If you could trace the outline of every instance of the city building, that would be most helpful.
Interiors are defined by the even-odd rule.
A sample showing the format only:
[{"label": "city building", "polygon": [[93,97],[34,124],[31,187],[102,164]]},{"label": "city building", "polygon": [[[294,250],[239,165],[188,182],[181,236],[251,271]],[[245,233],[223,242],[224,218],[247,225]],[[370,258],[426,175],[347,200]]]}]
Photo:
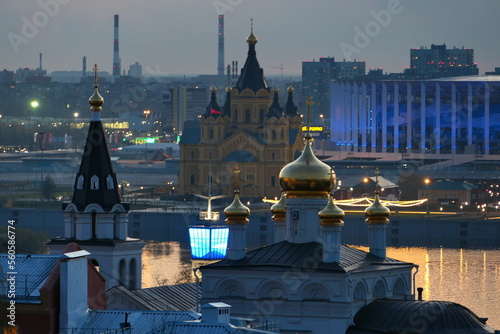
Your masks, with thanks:
[{"label": "city building", "polygon": [[173,87],[169,87],[167,92],[163,96],[163,102],[165,106],[165,124],[169,132],[176,136],[183,133],[185,121],[198,121],[200,116],[204,114],[209,94],[208,86],[197,86],[174,85]]},{"label": "city building", "polygon": [[248,56],[235,87],[226,89],[226,100],[222,107],[217,103],[216,89],[212,87],[210,101],[200,119],[199,128],[185,128],[180,142],[181,151],[179,179],[179,194],[231,195],[233,189],[229,181],[231,171],[237,164],[241,171],[240,180],[242,197],[260,198],[266,196],[279,196],[278,174],[282,166],[294,159],[295,153],[303,147],[301,136],[302,119],[294,102],[294,88],[288,87],[286,104],[282,107],[279,102],[278,91],[269,87],[256,57],[255,46],[258,40],[252,32],[247,39],[248,47]]},{"label": "city building", "polygon": [[500,82],[497,76],[472,76],[426,80],[405,81],[349,80],[331,83],[331,139],[337,146],[338,150],[353,152],[372,152],[410,154],[414,153],[444,155],[439,159],[448,159],[455,164],[468,162],[459,155],[468,155],[469,161],[474,159],[477,155],[500,155]]},{"label": "city building", "polygon": [[447,49],[446,44],[440,45],[432,44],[430,48],[424,47],[410,49],[410,68],[405,71],[408,74],[420,76],[420,78],[432,78],[453,76],[476,75],[480,73],[474,60],[474,49],[466,48],[457,48]]},{"label": "city building", "polygon": [[128,74],[130,77],[137,78],[142,78],[142,66],[140,63],[136,62],[135,63],[135,64],[130,65],[129,68]]},{"label": "city building", "polygon": [[338,79],[352,79],[366,74],[366,63],[363,61],[348,61],[336,62],[334,57],[320,57],[319,60],[307,61],[302,62],[302,90],[301,99],[305,102],[310,95],[315,103],[311,108],[311,124],[318,126],[323,125],[323,116],[328,124],[330,112],[330,86],[332,81]]},{"label": "city building", "polygon": [[54,238],[47,244],[50,248],[52,254],[61,254],[68,243],[75,242],[91,253],[91,260],[106,280],[106,290],[119,284],[134,289],[141,288],[142,257],[142,249],[146,243],[138,239],[129,238],[127,233],[129,204],[121,202],[121,196],[119,187],[112,163],[101,119],[101,111],[104,100],[98,91],[97,74],[97,64],[94,68],[95,74],[94,94],[89,99],[92,113],[89,130],[79,170],[75,179],[73,196],[70,203],[63,203],[63,209],[65,230],[64,237]]},{"label": "city building", "polygon": [[465,181],[455,181],[447,179],[434,181],[426,179],[428,180],[418,191],[418,198],[420,199],[427,198],[430,204],[451,205],[449,204],[462,205],[471,205],[472,209],[476,207],[477,203],[483,204],[498,199],[498,192],[495,191],[498,187],[487,188],[478,186]]}]

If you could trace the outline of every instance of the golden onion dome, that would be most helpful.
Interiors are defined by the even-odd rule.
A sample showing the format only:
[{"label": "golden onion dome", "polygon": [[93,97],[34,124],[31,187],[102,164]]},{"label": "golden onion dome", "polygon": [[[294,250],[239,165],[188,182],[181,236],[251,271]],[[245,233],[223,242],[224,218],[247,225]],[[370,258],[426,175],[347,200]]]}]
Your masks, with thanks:
[{"label": "golden onion dome", "polygon": [[214,86],[212,86],[210,90],[213,94],[214,93],[217,91],[217,88]]},{"label": "golden onion dome", "polygon": [[290,93],[294,92],[294,89],[292,85],[289,85],[287,89],[287,92]]},{"label": "golden onion dome", "polygon": [[250,213],[250,209],[244,205],[242,203],[239,197],[239,190],[235,190],[234,200],[229,206],[225,208],[224,213],[227,216],[225,221],[229,224],[245,224],[249,222],[248,217]]},{"label": "golden onion dome", "polygon": [[252,28],[250,35],[247,37],[246,42],[250,45],[254,45],[258,42],[258,38],[254,35],[253,30]]},{"label": "golden onion dome", "polygon": [[226,88],[226,92],[228,93],[232,91],[232,87],[228,85]]},{"label": "golden onion dome", "polygon": [[285,196],[283,191],[281,194],[280,200],[272,206],[271,207],[271,211],[273,215],[272,218],[273,221],[285,221],[286,217],[286,213]]},{"label": "golden onion dome", "polygon": [[388,224],[389,222],[390,209],[383,205],[380,201],[378,190],[375,194],[375,199],[371,206],[365,209],[365,214],[366,218],[365,222],[368,224]]},{"label": "golden onion dome", "polygon": [[321,221],[321,225],[326,226],[343,226],[344,224],[343,219],[345,215],[344,211],[337,206],[334,202],[333,196],[331,193],[328,203],[326,207],[318,213],[318,215]]},{"label": "golden onion dome", "polygon": [[326,198],[335,183],[335,174],[328,165],[320,161],[314,154],[311,147],[311,139],[310,135],[306,135],[306,140],[305,147],[299,158],[285,166],[280,172],[279,177],[282,190],[286,192],[287,198],[300,197],[315,197]]},{"label": "golden onion dome", "polygon": [[99,111],[102,109],[102,105],[104,102],[104,98],[99,94],[98,90],[98,86],[96,85],[94,90],[94,94],[89,98],[89,102],[91,106],[91,110],[95,111]]}]

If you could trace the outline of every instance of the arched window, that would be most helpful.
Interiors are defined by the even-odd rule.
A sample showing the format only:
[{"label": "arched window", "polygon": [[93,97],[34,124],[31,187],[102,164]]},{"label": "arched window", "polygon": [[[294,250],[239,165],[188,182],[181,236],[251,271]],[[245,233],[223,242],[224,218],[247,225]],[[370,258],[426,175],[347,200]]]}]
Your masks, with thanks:
[{"label": "arched window", "polygon": [[271,177],[271,182],[270,182],[272,187],[274,187],[276,184],[276,179],[274,175],[272,176]]},{"label": "arched window", "polygon": [[260,109],[259,114],[259,122],[263,122],[265,113],[263,109]]},{"label": "arched window", "polygon": [[363,283],[360,282],[356,284],[356,285],[353,292],[353,297],[354,301],[362,301],[366,300],[366,290],[363,284]]},{"label": "arched window", "polygon": [[274,130],[272,130],[271,134],[271,138],[272,140],[276,140],[276,131]]},{"label": "arched window", "polygon": [[376,298],[385,298],[386,296],[386,291],[385,286],[383,282],[379,280],[376,283],[373,290],[373,297]]},{"label": "arched window", "polygon": [[76,238],[76,222],[77,220],[75,215],[75,211],[73,210],[72,209],[70,215],[71,233],[71,238]]},{"label": "arched window", "polygon": [[190,176],[190,185],[195,185],[195,176],[196,175],[192,174]]},{"label": "arched window", "polygon": [[134,257],[130,260],[129,273],[129,288],[132,289],[136,289],[141,288],[136,286],[137,284],[136,265],[136,261]]},{"label": "arched window", "polygon": [[234,109],[234,121],[237,122],[238,120],[238,113],[237,109]]},{"label": "arched window", "polygon": [[97,238],[98,229],[97,222],[97,213],[95,210],[91,212],[91,231],[92,237],[93,239]]},{"label": "arched window", "polygon": [[245,110],[245,121],[246,123],[250,123],[251,121],[251,114],[250,110],[246,109],[248,110]]},{"label": "arched window", "polygon": [[195,158],[195,154],[194,151],[191,151],[190,153],[191,159],[194,159]]},{"label": "arched window", "polygon": [[282,128],[281,133],[281,139],[284,139],[284,131]]},{"label": "arched window", "polygon": [[399,278],[395,281],[393,289],[393,295],[396,296],[403,296],[405,293],[405,284],[403,280],[404,279]]},{"label": "arched window", "polygon": [[115,239],[119,239],[119,227],[120,215],[118,211],[115,211],[113,218],[113,238]]},{"label": "arched window", "polygon": [[119,275],[119,284],[125,286],[126,280],[125,276],[126,274],[126,266],[125,259],[121,259],[119,263],[119,271],[118,269]]},{"label": "arched window", "polygon": [[271,152],[271,160],[273,160],[273,162],[276,158],[276,156],[275,152]]}]

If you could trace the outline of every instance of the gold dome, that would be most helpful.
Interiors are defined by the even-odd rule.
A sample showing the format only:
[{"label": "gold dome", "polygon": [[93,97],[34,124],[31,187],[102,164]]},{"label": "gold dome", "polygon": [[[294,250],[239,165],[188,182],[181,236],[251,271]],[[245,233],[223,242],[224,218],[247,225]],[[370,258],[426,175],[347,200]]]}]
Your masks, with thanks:
[{"label": "gold dome", "polygon": [[91,106],[91,110],[97,112],[95,111],[99,111],[103,108],[101,107],[104,102],[104,98],[99,94],[98,89],[98,77],[97,73],[99,69],[98,68],[97,64],[95,64],[94,67],[95,74],[94,83],[94,91],[93,95],[89,98],[89,102]]},{"label": "gold dome", "polygon": [[217,91],[217,88],[214,86],[212,86],[210,90],[213,94],[214,93]]},{"label": "gold dome", "polygon": [[226,92],[228,93],[232,91],[232,87],[228,85],[226,88]]},{"label": "gold dome", "polygon": [[330,198],[326,207],[318,213],[318,215],[321,221],[321,225],[326,226],[343,226],[344,224],[343,219],[345,215],[344,211],[337,206],[334,202],[333,194],[330,194]]},{"label": "gold dome", "polygon": [[285,196],[283,190],[279,201],[272,206],[271,207],[271,211],[273,215],[272,218],[273,221],[285,221],[286,217],[286,213]]},{"label": "gold dome", "polygon": [[234,200],[229,206],[225,208],[224,213],[227,216],[225,221],[229,224],[245,224],[249,222],[248,217],[250,213],[250,209],[241,203],[239,196],[239,190],[235,190]]},{"label": "gold dome", "polygon": [[306,135],[306,140],[305,147],[300,157],[294,161],[286,165],[280,172],[279,177],[282,190],[286,192],[287,198],[298,197],[315,197],[326,198],[335,183],[335,174],[328,165],[320,161],[314,154],[311,147],[311,137]]},{"label": "gold dome", "polygon": [[294,92],[294,89],[292,85],[289,85],[287,89],[287,92],[290,93]]},{"label": "gold dome", "polygon": [[366,218],[365,222],[368,224],[388,224],[389,222],[390,209],[383,205],[380,201],[378,190],[375,194],[375,199],[371,206],[365,209],[365,214]]},{"label": "gold dome", "polygon": [[246,41],[249,45],[254,45],[258,42],[258,38],[254,35],[253,30],[252,28],[251,33],[247,38]]}]

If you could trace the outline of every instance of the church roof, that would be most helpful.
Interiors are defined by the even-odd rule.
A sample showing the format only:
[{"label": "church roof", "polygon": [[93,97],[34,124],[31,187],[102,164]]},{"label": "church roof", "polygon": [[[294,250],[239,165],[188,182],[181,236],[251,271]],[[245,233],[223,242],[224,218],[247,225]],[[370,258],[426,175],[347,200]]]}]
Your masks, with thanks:
[{"label": "church roof", "polygon": [[283,108],[280,106],[278,97],[279,91],[276,89],[274,92],[273,101],[266,116],[268,118],[275,117],[279,119],[279,118],[283,116]]},{"label": "church roof", "polygon": [[322,244],[315,242],[297,244],[284,241],[278,243],[256,249],[247,253],[245,258],[237,260],[224,259],[218,262],[202,267],[204,269],[224,269],[255,270],[255,267],[272,269],[277,267],[281,268],[288,267],[300,267],[307,271],[324,272],[350,272],[372,266],[392,266],[396,265],[407,266],[411,266],[414,264],[388,258],[382,258],[364,251],[341,244],[340,257],[340,263],[335,262],[329,263],[322,262]]},{"label": "church roof", "polygon": [[100,116],[101,110],[101,106],[105,100],[98,94],[97,73],[97,65],[96,68],[94,95],[89,99],[92,111],[92,116],[79,170],[75,180],[73,197],[71,203],[75,204],[79,210],[83,210],[90,204],[98,204],[106,211],[110,211],[114,205],[121,203],[117,180],[111,160],[108,148],[106,135],[104,131]]},{"label": "church roof", "polygon": [[[386,333],[413,333],[430,334],[439,333],[456,334],[495,333],[492,329],[485,324],[485,320],[480,318],[467,308],[459,304],[446,301],[426,301],[377,299],[360,309],[354,317],[354,326],[350,327],[346,333],[351,334]],[[423,315],[433,315],[424,319]]]},{"label": "church roof", "polygon": [[263,70],[260,66],[256,56],[255,46],[256,42],[254,43],[248,43],[249,47],[246,61],[241,71],[241,74],[239,78],[235,87],[237,89],[241,92],[244,89],[249,88],[256,93],[258,90],[263,88],[267,90],[269,89],[267,82],[264,76]]},{"label": "church roof", "polygon": [[238,151],[234,151],[227,156],[227,157],[222,160],[224,162],[255,162],[259,161],[255,155],[250,152],[243,150],[236,150]]},{"label": "church roof", "polygon": [[214,86],[211,90],[211,96],[209,104],[207,105],[204,117],[216,117],[221,116],[221,109],[217,102],[216,93],[216,89]]},{"label": "church roof", "polygon": [[290,86],[288,89],[288,95],[284,110],[285,116],[292,117],[299,116],[298,108],[297,107],[294,102],[293,97],[293,90]]}]

